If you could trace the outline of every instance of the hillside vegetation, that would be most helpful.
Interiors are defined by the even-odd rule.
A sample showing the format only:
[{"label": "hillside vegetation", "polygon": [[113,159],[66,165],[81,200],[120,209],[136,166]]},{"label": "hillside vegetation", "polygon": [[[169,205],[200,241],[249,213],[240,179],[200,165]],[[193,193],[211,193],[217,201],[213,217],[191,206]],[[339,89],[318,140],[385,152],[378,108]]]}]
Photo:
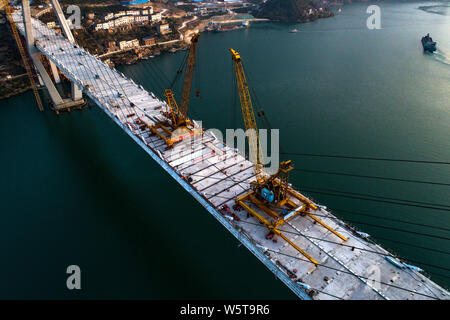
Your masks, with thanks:
[{"label": "hillside vegetation", "polygon": [[323,18],[333,16],[333,13],[326,8],[321,9],[320,5],[316,2],[304,0],[270,0],[263,4],[255,14],[259,17],[273,20],[289,22],[306,22],[313,21],[319,18]]}]

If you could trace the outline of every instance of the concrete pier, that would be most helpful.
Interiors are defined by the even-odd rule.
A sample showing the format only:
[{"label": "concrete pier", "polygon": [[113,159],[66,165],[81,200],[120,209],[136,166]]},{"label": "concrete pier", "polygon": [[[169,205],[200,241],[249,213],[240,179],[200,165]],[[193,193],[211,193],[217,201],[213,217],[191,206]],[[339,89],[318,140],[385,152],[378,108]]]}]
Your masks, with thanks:
[{"label": "concrete pier", "polygon": [[49,64],[52,71],[52,73],[55,83],[57,84],[61,83],[61,81],[58,70],[55,64],[49,60]]},{"label": "concrete pier", "polygon": [[[59,112],[68,109],[69,111],[73,108],[85,105],[86,101],[82,98],[82,92],[78,85],[72,82],[71,85],[71,101],[62,98],[55,85],[61,82],[57,65],[49,59],[49,64],[50,68],[55,84],[54,84],[50,76],[41,61],[42,53],[37,50],[34,34],[34,30],[32,26],[32,21],[29,0],[22,0],[22,14],[24,26],[24,34],[26,41],[28,51],[33,62],[39,74],[40,81],[47,89],[51,99],[52,105],[52,109]],[[75,42],[67,21],[57,0],[52,0],[53,8],[65,35],[68,41],[72,43]]]}]

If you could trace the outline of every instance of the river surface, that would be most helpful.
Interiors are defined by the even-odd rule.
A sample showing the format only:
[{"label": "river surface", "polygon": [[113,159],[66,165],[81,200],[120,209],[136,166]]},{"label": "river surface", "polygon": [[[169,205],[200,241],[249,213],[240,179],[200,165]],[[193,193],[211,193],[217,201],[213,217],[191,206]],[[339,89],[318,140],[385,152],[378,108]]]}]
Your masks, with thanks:
[{"label": "river surface", "polygon": [[[208,298],[290,299],[296,297],[200,205],[97,107],[58,116],[50,111],[38,113],[31,91],[0,102],[0,142],[2,175],[0,181],[0,298],[140,298],[163,299]],[[335,17],[306,24],[259,23],[244,31],[201,34],[194,87],[200,91],[200,98],[194,95],[190,114],[209,128],[235,128],[243,126],[239,104],[233,84],[233,68],[228,50],[231,46],[241,53],[251,84],[272,128],[281,128],[281,147],[283,152],[362,156],[450,162],[450,7],[417,9],[434,3],[381,3],[381,30],[367,30],[367,4],[347,5]],[[297,187],[322,193],[306,192],[317,201],[335,210],[335,214],[357,226],[383,245],[430,272],[433,279],[446,287],[450,287],[450,261],[449,250],[450,211],[440,210],[360,199],[360,195],[349,198],[349,192],[409,200],[406,204],[429,203],[450,206],[450,186],[295,171],[290,179]],[[296,168],[443,183],[450,183],[450,165],[306,157],[290,155]],[[184,53],[179,51],[118,69],[160,96],[179,68]],[[66,267],[79,264],[82,272],[82,291],[66,290]],[[438,42],[439,51],[435,54],[424,54],[419,39],[427,32]],[[347,197],[332,196],[323,189],[343,191]],[[296,27],[299,33],[289,33]]]}]

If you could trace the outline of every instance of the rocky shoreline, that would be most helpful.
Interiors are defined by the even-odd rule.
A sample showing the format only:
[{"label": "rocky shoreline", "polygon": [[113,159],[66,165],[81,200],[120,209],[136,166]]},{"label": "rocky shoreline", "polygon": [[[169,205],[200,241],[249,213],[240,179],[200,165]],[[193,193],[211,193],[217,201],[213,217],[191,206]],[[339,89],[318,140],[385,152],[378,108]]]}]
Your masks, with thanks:
[{"label": "rocky shoreline", "polygon": [[164,46],[156,45],[150,48],[138,48],[124,52],[118,53],[113,53],[101,59],[110,66],[131,65],[136,63],[140,60],[145,60],[156,57],[160,55],[165,52],[169,52],[173,53],[177,51],[184,50],[188,50],[188,45],[181,41],[174,45],[162,45]]},{"label": "rocky shoreline", "polygon": [[25,72],[20,54],[16,48],[16,44],[11,32],[9,31],[6,19],[3,15],[0,15],[1,22],[0,27],[0,99],[5,99],[22,93],[31,88],[28,78],[26,76],[22,76]]},{"label": "rocky shoreline", "polygon": [[14,80],[9,80],[1,81],[0,84],[0,100],[9,98],[23,93],[31,89],[28,79],[24,80],[20,80],[16,79]]}]

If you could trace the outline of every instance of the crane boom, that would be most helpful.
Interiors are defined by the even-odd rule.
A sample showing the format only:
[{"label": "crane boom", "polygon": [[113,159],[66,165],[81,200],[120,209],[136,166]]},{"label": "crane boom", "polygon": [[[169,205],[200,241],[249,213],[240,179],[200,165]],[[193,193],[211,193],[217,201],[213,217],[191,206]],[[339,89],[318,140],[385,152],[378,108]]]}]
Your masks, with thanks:
[{"label": "crane boom", "polygon": [[183,80],[181,96],[180,105],[180,113],[186,118],[188,110],[190,99],[191,90],[194,71],[196,60],[197,47],[199,36],[199,34],[195,34],[191,39],[191,45],[189,51],[189,53],[186,64],[186,67]]},{"label": "crane boom", "polygon": [[9,5],[9,0],[1,0],[5,9],[14,37],[22,59],[25,68],[30,82],[31,87],[40,111],[44,111],[43,105],[40,97],[34,77],[31,65],[27,57],[26,52],[24,48],[18,32],[13,19],[12,14],[12,9]]},{"label": "crane boom", "polygon": [[186,64],[183,81],[180,104],[177,104],[172,89],[166,89],[165,93],[167,109],[161,112],[170,121],[164,121],[156,123],[153,125],[147,125],[153,133],[158,136],[166,142],[168,148],[172,148],[174,144],[182,141],[187,138],[190,138],[202,132],[201,128],[195,125],[187,116],[191,92],[196,59],[197,47],[199,36],[199,34],[194,34],[191,40],[191,44],[186,62]]},{"label": "crane boom", "polygon": [[181,98],[180,103],[181,104],[177,105],[172,89],[166,89],[165,94],[169,111],[168,118],[172,120],[174,127],[178,127],[186,125],[187,115],[189,105],[192,86],[193,75],[194,73],[197,49],[197,45],[199,37],[199,34],[195,34],[192,38],[188,56],[185,69],[182,87]]},{"label": "crane boom", "polygon": [[262,152],[260,146],[259,136],[250,93],[241,57],[239,53],[233,49],[230,50],[234,64],[237,83],[243,117],[246,130],[247,130],[249,143],[249,152],[250,160],[254,162],[255,166],[256,181],[259,182],[262,178],[262,162],[263,164]]},{"label": "crane boom", "polygon": [[180,114],[179,109],[177,104],[172,90],[170,89],[165,89],[165,94],[168,106],[170,111],[167,115],[176,127],[180,118]]}]

